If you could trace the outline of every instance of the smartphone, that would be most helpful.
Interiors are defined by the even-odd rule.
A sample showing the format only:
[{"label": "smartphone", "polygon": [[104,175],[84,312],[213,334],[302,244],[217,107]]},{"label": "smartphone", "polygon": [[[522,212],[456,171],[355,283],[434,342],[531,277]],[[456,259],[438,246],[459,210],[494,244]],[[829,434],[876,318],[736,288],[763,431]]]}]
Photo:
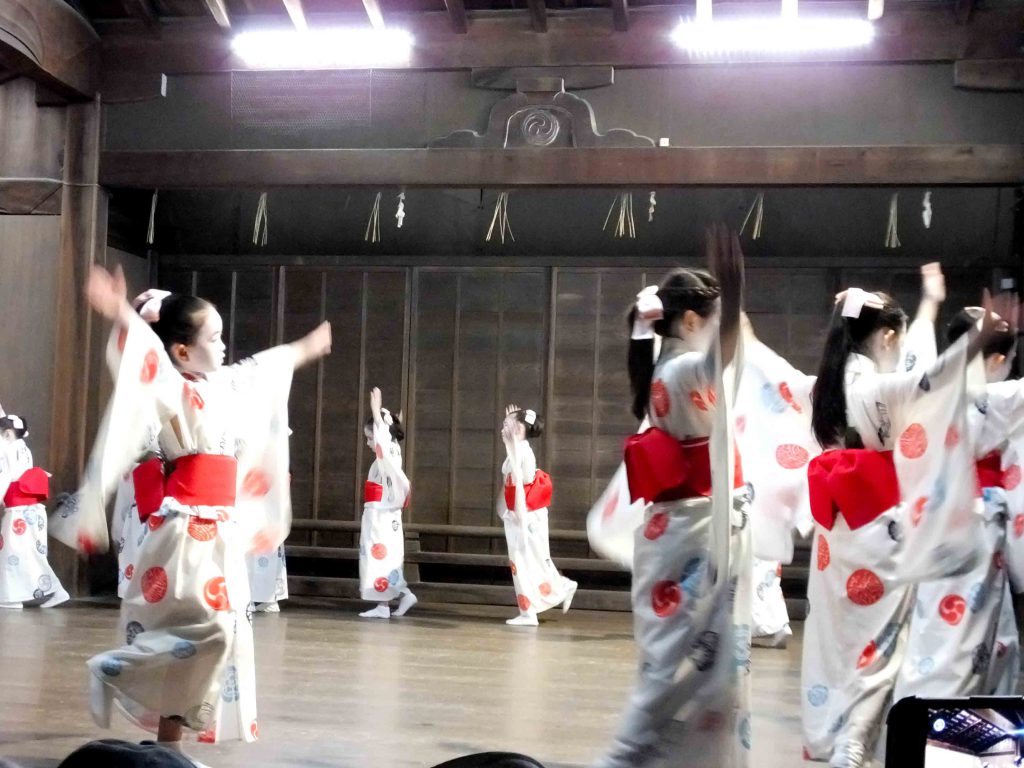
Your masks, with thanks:
[{"label": "smartphone", "polygon": [[923,699],[912,697],[901,700],[892,707],[887,719],[886,768],[1018,768],[1024,764],[1024,697],[977,697],[943,699]]}]

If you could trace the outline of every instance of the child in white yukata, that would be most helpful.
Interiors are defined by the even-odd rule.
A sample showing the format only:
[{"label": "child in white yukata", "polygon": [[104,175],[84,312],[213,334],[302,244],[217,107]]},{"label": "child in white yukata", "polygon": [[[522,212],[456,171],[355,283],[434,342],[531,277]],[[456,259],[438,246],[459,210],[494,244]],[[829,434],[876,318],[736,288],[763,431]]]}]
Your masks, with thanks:
[{"label": "child in white yukata", "polygon": [[[399,443],[404,437],[400,412],[396,416],[382,406],[382,395],[377,387],[370,392],[371,417],[364,428],[367,445],[377,457],[370,468],[364,490],[364,507],[361,526],[359,567],[361,596],[364,600],[376,602],[377,606],[359,614],[364,618],[389,619],[392,615],[402,617],[419,601],[404,578],[404,532],[402,524],[402,511],[409,503],[411,490],[409,480],[402,468],[402,455]],[[391,612],[390,601],[399,600],[396,610]]]},{"label": "child in white yukata", "polygon": [[0,499],[2,503],[2,517],[0,521],[0,608],[18,610],[27,602],[49,608],[65,603],[70,597],[48,563],[47,514],[43,503],[49,496],[49,477],[43,470],[34,466],[31,452],[24,440],[29,434],[25,421],[17,415],[3,415],[0,410]]},{"label": "child in white yukata", "polygon": [[59,508],[52,521],[53,536],[85,552],[107,549],[106,503],[124,472],[137,460],[141,445],[158,444],[164,472],[160,505],[145,520],[149,530],[121,605],[121,646],[90,659],[90,709],[97,724],[109,727],[114,706],[140,728],[156,733],[158,743],[180,752],[184,728],[195,732],[204,743],[230,739],[253,741],[258,737],[255,696],[255,672],[245,551],[271,552],[285,539],[291,522],[288,498],[287,401],[293,370],[330,352],[330,325],[325,323],[297,342],[276,347],[224,368],[223,321],[214,306],[198,297],[153,291],[136,313],[127,302],[124,275],[93,266],[85,291],[92,308],[115,323],[107,353],[116,370],[114,390],[80,491]]},{"label": "child in white yukata", "polygon": [[[631,498],[646,500],[645,523],[636,530],[633,557],[632,605],[640,662],[637,681],[611,748],[597,764],[601,768],[742,768],[750,763],[752,731],[749,708],[750,636],[750,536],[746,489],[738,473],[738,456],[731,438],[729,408],[733,394],[725,385],[725,368],[741,355],[739,320],[743,288],[743,258],[738,239],[721,226],[708,233],[708,261],[713,273],[683,268],[670,274],[659,286],[642,290],[630,315],[629,375],[634,395],[633,412],[638,420],[648,417],[652,428],[626,441],[625,461]],[[654,361],[655,333],[662,338],[660,354]]]},{"label": "child in white yukata", "polygon": [[[976,566],[965,573],[918,585],[907,650],[895,688],[894,701],[906,697],[953,697],[977,695],[1011,695],[1015,692],[1019,666],[1019,640],[1013,614],[1010,582],[1021,578],[1020,544],[1011,522],[1020,509],[1010,509],[1009,496],[1020,483],[1020,465],[1014,461],[1024,443],[1024,381],[1005,381],[1011,367],[1016,336],[1016,311],[1005,331],[998,333],[968,369],[969,402],[967,408],[968,439],[975,453],[984,535],[976,541],[980,555]],[[981,308],[960,311],[951,323],[946,336],[951,344],[970,330],[981,316]]]},{"label": "child in white yukata", "polygon": [[548,510],[552,496],[551,477],[539,467],[528,439],[540,437],[543,431],[543,421],[536,412],[511,404],[506,407],[501,433],[506,450],[506,458],[502,467],[504,493],[498,510],[503,521],[519,615],[506,621],[511,626],[538,626],[537,614],[561,604],[564,613],[569,611],[578,583],[560,574],[552,560],[550,551]]}]

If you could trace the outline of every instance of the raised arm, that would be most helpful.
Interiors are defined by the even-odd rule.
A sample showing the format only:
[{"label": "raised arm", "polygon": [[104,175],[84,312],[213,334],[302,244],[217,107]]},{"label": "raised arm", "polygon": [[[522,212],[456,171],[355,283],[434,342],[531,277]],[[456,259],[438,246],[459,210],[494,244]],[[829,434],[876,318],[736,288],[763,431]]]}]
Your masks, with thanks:
[{"label": "raised arm", "polygon": [[390,495],[393,491],[400,497],[389,499],[403,504],[410,491],[410,482],[401,465],[400,451],[391,436],[390,425],[386,422],[383,412],[381,391],[376,387],[371,390],[370,397],[370,403],[373,420],[373,432],[378,466],[385,478],[391,480],[390,487],[386,487],[385,491]]}]

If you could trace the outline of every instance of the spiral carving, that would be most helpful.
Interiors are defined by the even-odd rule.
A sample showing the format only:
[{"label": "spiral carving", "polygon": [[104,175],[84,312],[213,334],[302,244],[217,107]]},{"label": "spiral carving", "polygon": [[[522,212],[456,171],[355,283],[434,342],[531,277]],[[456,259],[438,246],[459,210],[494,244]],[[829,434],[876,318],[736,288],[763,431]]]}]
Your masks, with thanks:
[{"label": "spiral carving", "polygon": [[554,143],[558,136],[561,127],[558,117],[550,110],[535,108],[527,111],[520,124],[520,129],[523,137],[527,144],[540,147],[549,146]]}]

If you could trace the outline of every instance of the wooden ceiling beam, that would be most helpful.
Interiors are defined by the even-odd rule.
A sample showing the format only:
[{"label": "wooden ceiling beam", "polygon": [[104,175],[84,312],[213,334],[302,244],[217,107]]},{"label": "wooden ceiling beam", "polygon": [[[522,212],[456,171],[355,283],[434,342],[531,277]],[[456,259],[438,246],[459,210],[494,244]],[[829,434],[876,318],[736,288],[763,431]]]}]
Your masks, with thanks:
[{"label": "wooden ceiling beam", "polygon": [[533,31],[543,33],[548,31],[548,25],[546,4],[545,0],[527,0],[531,21],[531,26]]},{"label": "wooden ceiling beam", "polygon": [[[720,56],[692,56],[674,45],[668,32],[678,21],[678,11],[671,7],[634,7],[629,10],[629,30],[610,35],[607,14],[590,12],[568,12],[549,17],[547,35],[539,36],[522,22],[521,12],[476,15],[466,34],[453,30],[463,12],[452,12],[453,0],[449,0],[449,12],[388,15],[389,24],[408,29],[417,39],[406,69],[466,69],[484,67],[611,65],[621,67],[653,67],[723,63],[862,62],[952,62],[962,59],[1020,59],[1016,34],[1024,25],[1024,7],[1019,5],[977,10],[970,24],[960,26],[948,10],[934,11],[908,5],[892,10],[876,23],[877,32],[873,44],[860,48],[775,56],[760,54]],[[112,70],[165,72],[169,75],[222,72],[247,68],[230,50],[230,41],[202,19],[183,19],[164,26],[159,39],[134,34],[119,24],[96,22],[103,39],[103,68]],[[800,13],[806,16],[856,12],[863,15],[862,3],[804,1]],[[342,26],[366,22],[362,14],[332,15],[317,15],[317,24]],[[718,2],[715,16],[757,11],[763,3],[734,4]]]},{"label": "wooden ceiling beam", "polygon": [[282,0],[286,11],[291,19],[296,29],[303,30],[309,29],[304,9],[302,0]]},{"label": "wooden ceiling beam", "polygon": [[73,100],[91,100],[97,89],[100,59],[100,38],[85,19],[65,2],[38,2],[34,0],[0,0],[0,69],[28,76],[65,98]]},{"label": "wooden ceiling beam", "polygon": [[148,30],[155,30],[159,28],[159,18],[151,0],[122,0],[122,6],[127,14],[131,17],[141,21]]},{"label": "wooden ceiling beam", "polygon": [[456,34],[466,34],[468,30],[467,18],[464,0],[445,0],[446,7],[451,23],[452,28]]},{"label": "wooden ceiling beam", "polygon": [[226,5],[225,0],[205,0],[206,6],[210,14],[214,19],[219,27],[226,29],[231,27],[231,20]]},{"label": "wooden ceiling beam", "polygon": [[617,32],[626,32],[629,30],[629,13],[628,0],[611,0],[611,5],[613,20],[613,25]]},{"label": "wooden ceiling beam", "polygon": [[1024,91],[1024,58],[1019,59],[991,60],[965,60],[956,62],[954,66],[954,83],[957,88],[994,91]]},{"label": "wooden ceiling beam", "polygon": [[547,149],[535,151],[494,149],[367,149],[143,151],[103,152],[99,182],[105,186],[149,189],[238,187],[263,188],[275,186],[314,185],[337,186],[520,187],[668,186],[1005,185],[1024,183],[1024,144],[1004,145],[922,145],[607,149]]}]

